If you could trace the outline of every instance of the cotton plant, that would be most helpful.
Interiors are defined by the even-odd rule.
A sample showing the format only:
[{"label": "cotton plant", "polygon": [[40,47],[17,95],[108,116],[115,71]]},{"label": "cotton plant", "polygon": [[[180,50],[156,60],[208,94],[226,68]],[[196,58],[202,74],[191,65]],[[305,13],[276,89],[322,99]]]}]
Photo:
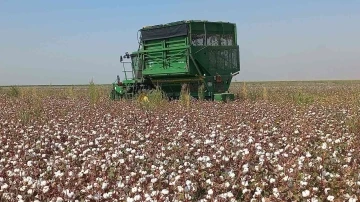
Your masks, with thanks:
[{"label": "cotton plant", "polygon": [[26,124],[20,123],[11,112],[22,104],[6,102],[3,114],[0,118],[1,145],[0,150],[0,195],[4,200],[13,199],[20,201],[73,201],[78,199],[88,201],[94,200],[129,201],[183,201],[187,200],[210,201],[235,201],[239,200],[252,201],[298,200],[321,201],[358,201],[360,182],[357,147],[358,137],[346,127],[346,122],[337,120],[337,116],[351,117],[353,111],[342,106],[327,106],[317,103],[306,108],[291,104],[276,105],[263,102],[234,102],[219,104],[208,102],[200,102],[186,110],[175,104],[158,110],[145,112],[134,103],[120,101],[123,110],[119,110],[118,103],[103,103],[93,109],[84,99],[76,102],[66,100],[48,99],[45,103],[46,119]]}]

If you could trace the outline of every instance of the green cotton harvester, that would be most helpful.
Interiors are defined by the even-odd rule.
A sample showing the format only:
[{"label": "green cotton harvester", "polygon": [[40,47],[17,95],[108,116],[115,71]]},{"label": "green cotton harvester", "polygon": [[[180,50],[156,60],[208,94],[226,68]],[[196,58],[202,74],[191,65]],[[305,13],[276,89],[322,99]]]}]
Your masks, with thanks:
[{"label": "green cotton harvester", "polygon": [[125,78],[121,81],[119,75],[113,85],[111,93],[111,98],[115,100],[122,98],[131,98],[140,93],[149,91],[158,87],[170,98],[178,99],[184,89],[194,98],[202,98],[210,100],[234,100],[234,94],[228,92],[233,77],[239,73],[240,69],[240,64],[239,47],[237,44],[237,37],[236,24],[227,22],[220,22],[198,21],[190,20],[192,21],[182,21],[159,25],[143,27],[139,31],[140,35],[138,40],[139,46],[138,51],[130,53],[120,56],[120,61],[123,65]]}]

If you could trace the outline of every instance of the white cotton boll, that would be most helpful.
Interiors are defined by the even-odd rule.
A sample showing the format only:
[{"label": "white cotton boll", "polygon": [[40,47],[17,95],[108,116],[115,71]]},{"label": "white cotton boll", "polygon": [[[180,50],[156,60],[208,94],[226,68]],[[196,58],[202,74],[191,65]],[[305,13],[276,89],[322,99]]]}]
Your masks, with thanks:
[{"label": "white cotton boll", "polygon": [[211,160],[209,156],[203,156],[204,163],[205,162],[207,162]]},{"label": "white cotton boll", "polygon": [[333,201],[335,197],[331,195],[330,194],[327,198],[328,201]]},{"label": "white cotton boll", "polygon": [[229,172],[229,177],[232,178],[236,177],[235,176],[235,173],[232,171]]},{"label": "white cotton boll", "polygon": [[81,172],[78,173],[78,177],[83,177],[84,174],[82,170]]},{"label": "white cotton boll", "polygon": [[134,187],[131,189],[132,193],[136,193],[138,190],[138,188],[136,187]]},{"label": "white cotton boll", "polygon": [[2,196],[2,198],[7,199],[7,201],[10,201],[12,198],[10,194],[8,193],[3,193]]},{"label": "white cotton boll", "polygon": [[277,188],[273,188],[273,194],[277,199],[280,195],[279,192]]},{"label": "white cotton boll", "polygon": [[33,195],[33,189],[28,189],[27,194],[31,195],[32,193]]},{"label": "white cotton boll", "polygon": [[317,198],[313,197],[312,199],[311,197],[311,202],[319,202],[319,200]]},{"label": "white cotton boll", "polygon": [[42,190],[43,193],[47,193],[49,190],[49,186],[44,186]]},{"label": "white cotton boll", "polygon": [[135,201],[140,201],[141,200],[141,196],[139,195],[135,195],[134,198]]},{"label": "white cotton boll", "polygon": [[228,182],[226,182],[225,185],[225,187],[228,187],[226,188],[230,187],[230,183]]},{"label": "white cotton boll", "polygon": [[232,198],[233,197],[233,193],[231,192],[227,192],[226,195],[228,198]]},{"label": "white cotton boll", "polygon": [[244,156],[245,155],[249,154],[249,150],[246,148],[245,147],[243,154],[244,152]]},{"label": "white cotton boll", "polygon": [[21,192],[25,191],[26,187],[27,186],[23,186],[20,188],[20,191],[23,191]]},{"label": "white cotton boll", "polygon": [[276,180],[273,178],[271,178],[270,181],[270,183],[274,183]]},{"label": "white cotton boll", "polygon": [[110,194],[108,193],[104,193],[103,196],[104,199],[106,199],[110,198]]},{"label": "white cotton boll", "polygon": [[57,197],[56,202],[63,202],[63,199],[61,197]]},{"label": "white cotton boll", "polygon": [[249,186],[249,182],[247,181],[242,181],[241,184],[246,187],[247,186]]},{"label": "white cotton boll", "polygon": [[170,192],[166,189],[163,189],[161,192],[161,194],[166,195]]},{"label": "white cotton boll", "polygon": [[247,173],[249,171],[248,164],[245,164],[241,167],[243,167],[243,173]]},{"label": "white cotton boll", "polygon": [[125,183],[119,182],[117,183],[117,187],[122,188],[126,185],[123,184]]},{"label": "white cotton boll", "polygon": [[55,177],[62,177],[63,175],[64,174],[60,171],[56,171],[55,173]]},{"label": "white cotton boll", "polygon": [[71,191],[67,189],[64,191],[63,192],[67,197],[72,198],[74,196],[74,192],[71,192]]},{"label": "white cotton boll", "polygon": [[155,196],[158,195],[158,191],[152,191],[151,196]]},{"label": "white cotton boll", "polygon": [[255,195],[258,195],[256,196],[261,195],[262,189],[260,187],[256,187],[256,190]]},{"label": "white cotton boll", "polygon": [[242,190],[243,195],[244,194],[250,191],[250,190],[246,188]]},{"label": "white cotton boll", "polygon": [[350,202],[357,202],[359,200],[356,198],[351,198],[353,197],[349,198],[348,202],[349,201]]},{"label": "white cotton boll", "polygon": [[5,190],[9,187],[6,183],[1,186],[1,190]]},{"label": "white cotton boll", "polygon": [[40,181],[40,186],[45,186],[47,183],[47,181],[43,180]]},{"label": "white cotton boll", "polygon": [[183,187],[179,186],[177,188],[178,192],[183,192],[184,191]]},{"label": "white cotton boll", "polygon": [[302,196],[304,197],[308,197],[310,195],[310,191],[309,190],[306,190],[302,191]]},{"label": "white cotton boll", "polygon": [[101,189],[107,189],[105,188],[109,185],[107,184],[109,183],[103,182],[101,186]]}]

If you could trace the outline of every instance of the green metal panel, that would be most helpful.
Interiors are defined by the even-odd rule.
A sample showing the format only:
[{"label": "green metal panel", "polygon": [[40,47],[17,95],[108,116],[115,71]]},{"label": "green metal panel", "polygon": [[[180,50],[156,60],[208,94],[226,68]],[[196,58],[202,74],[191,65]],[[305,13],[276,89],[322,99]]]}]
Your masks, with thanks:
[{"label": "green metal panel", "polygon": [[225,95],[223,94],[214,94],[214,100],[217,101],[224,101],[225,99]]},{"label": "green metal panel", "polygon": [[[191,54],[195,60],[190,63],[190,68],[194,74],[195,64],[199,67],[202,75],[206,75],[205,83],[207,90],[214,94],[215,93],[223,93],[228,91],[231,82],[232,76],[231,74],[240,71],[239,46],[237,45],[236,30],[236,25],[232,23],[220,22],[195,21],[191,23]],[[221,81],[216,81],[213,77],[217,75],[221,77]]]},{"label": "green metal panel", "polygon": [[[209,47],[199,46],[192,46],[191,51],[194,58],[202,68],[204,72],[208,75],[224,74],[227,75],[231,73],[234,73],[240,70],[239,51],[239,46],[213,46]],[[193,62],[191,65],[195,65]]]},{"label": "green metal panel", "polygon": [[187,42],[187,36],[170,38],[160,40],[148,41],[144,43],[144,48],[141,52],[144,56],[145,61],[144,66],[143,75],[158,76],[165,75],[176,75],[187,74],[189,71],[187,67],[187,51],[188,47]]},{"label": "green metal panel", "polygon": [[233,101],[235,98],[234,94],[230,93],[221,93],[219,94],[214,94],[214,100],[217,101],[225,101],[223,102],[229,101]]}]

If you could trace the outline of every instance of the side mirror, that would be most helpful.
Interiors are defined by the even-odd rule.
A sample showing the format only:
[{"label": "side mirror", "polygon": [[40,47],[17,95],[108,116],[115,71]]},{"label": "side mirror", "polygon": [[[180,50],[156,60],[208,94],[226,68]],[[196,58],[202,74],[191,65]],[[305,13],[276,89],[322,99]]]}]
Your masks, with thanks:
[{"label": "side mirror", "polygon": [[124,61],[123,60],[123,57],[121,55],[120,57],[120,62]]}]

